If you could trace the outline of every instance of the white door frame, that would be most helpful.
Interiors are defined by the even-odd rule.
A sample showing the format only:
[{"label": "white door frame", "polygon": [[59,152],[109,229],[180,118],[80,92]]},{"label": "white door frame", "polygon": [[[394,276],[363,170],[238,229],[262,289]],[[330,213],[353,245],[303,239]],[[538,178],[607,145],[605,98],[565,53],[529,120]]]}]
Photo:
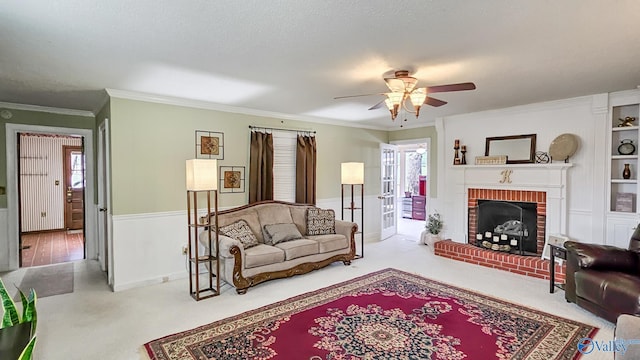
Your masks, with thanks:
[{"label": "white door frame", "polygon": [[[433,173],[431,165],[431,158],[432,154],[431,145],[431,138],[422,138],[424,139],[402,140],[392,141],[389,143],[396,145],[403,145],[420,144],[425,143],[426,154],[428,154],[427,161],[427,166],[428,172],[426,188],[425,209],[425,213],[428,218],[430,211],[431,205],[430,199],[432,195],[429,189],[431,182],[435,180],[432,175]],[[404,194],[401,190],[400,195]]]},{"label": "white door frame", "polygon": [[[97,153],[98,167],[97,171],[98,177],[98,206],[97,219],[98,257],[102,271],[107,271],[107,276],[109,285],[113,286],[113,256],[112,227],[111,207],[110,164],[109,119],[105,118],[103,122],[98,127],[98,142]],[[104,251],[106,245],[106,255]],[[102,211],[99,209],[107,209]]]},{"label": "white door frame", "polygon": [[[391,144],[381,143],[379,152],[380,160],[380,195],[377,197],[381,200],[380,205],[380,240],[383,240],[392,236],[397,233],[398,218],[397,209],[397,162],[398,146]],[[384,178],[386,168],[384,153],[390,150],[393,150],[393,165],[390,191],[385,191],[385,183],[389,183]],[[389,212],[392,216],[391,218],[393,225],[388,226],[388,219]],[[391,212],[386,208],[391,205]]]},{"label": "white door frame", "polygon": [[56,127],[6,123],[6,152],[7,174],[7,229],[6,244],[0,244],[0,248],[4,248],[7,251],[0,251],[0,271],[14,270],[19,268],[19,236],[18,211],[19,207],[17,161],[17,138],[19,132],[50,134],[79,135],[84,137],[84,149],[86,165],[86,186],[84,194],[85,212],[85,253],[87,259],[95,259],[97,254],[95,214],[96,210],[94,202],[94,163],[93,130],[87,129]]}]

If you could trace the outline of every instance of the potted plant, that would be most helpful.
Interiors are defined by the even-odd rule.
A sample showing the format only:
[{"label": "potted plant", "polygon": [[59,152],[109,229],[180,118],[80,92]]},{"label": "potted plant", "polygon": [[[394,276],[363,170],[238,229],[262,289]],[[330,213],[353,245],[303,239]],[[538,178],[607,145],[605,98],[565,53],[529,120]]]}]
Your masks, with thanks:
[{"label": "potted plant", "polygon": [[421,235],[421,243],[432,246],[436,242],[441,240],[440,235],[439,235],[443,227],[443,222],[440,215],[437,211],[433,214],[430,214],[428,217],[425,228]]},{"label": "potted plant", "polygon": [[0,328],[0,359],[31,360],[36,340],[35,331],[37,322],[36,301],[36,295],[35,290],[31,289],[27,298],[19,288],[22,305],[22,317],[18,312],[15,303],[7,291],[5,286],[0,278],[0,299],[2,303],[4,314]]}]

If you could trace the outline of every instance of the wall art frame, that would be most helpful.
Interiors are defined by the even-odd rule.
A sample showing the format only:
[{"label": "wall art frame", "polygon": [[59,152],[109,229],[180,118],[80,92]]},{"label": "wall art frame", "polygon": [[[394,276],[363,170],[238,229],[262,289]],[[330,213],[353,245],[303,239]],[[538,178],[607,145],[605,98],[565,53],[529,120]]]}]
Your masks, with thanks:
[{"label": "wall art frame", "polygon": [[220,132],[197,130],[195,132],[195,148],[196,158],[201,159],[213,159],[224,160],[224,133]]},{"label": "wall art frame", "polygon": [[244,193],[245,191],[246,180],[245,177],[245,166],[220,166],[219,177],[219,189],[220,193]]}]

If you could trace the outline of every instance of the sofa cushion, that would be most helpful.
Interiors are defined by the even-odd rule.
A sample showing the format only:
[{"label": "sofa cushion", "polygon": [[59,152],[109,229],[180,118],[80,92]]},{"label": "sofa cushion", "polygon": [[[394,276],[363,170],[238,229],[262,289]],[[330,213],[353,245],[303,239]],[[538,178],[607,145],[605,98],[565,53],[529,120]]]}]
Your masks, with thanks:
[{"label": "sofa cushion", "polygon": [[305,239],[300,239],[296,240],[293,240],[275,245],[276,248],[282,249],[285,253],[285,259],[289,260],[318,253],[318,242],[313,240]]},{"label": "sofa cushion", "polygon": [[220,234],[224,235],[233,239],[240,241],[245,249],[248,249],[255,246],[260,245],[256,237],[245,220],[239,220],[235,222],[221,227],[219,229]]},{"label": "sofa cushion", "polygon": [[314,235],[335,234],[335,212],[330,209],[324,210],[326,209],[309,208],[307,211],[307,235]]},{"label": "sofa cushion", "polygon": [[245,250],[245,268],[251,268],[266,265],[282,262],[285,260],[285,251],[276,247],[262,244],[253,247]]},{"label": "sofa cushion", "polygon": [[290,210],[293,222],[297,227],[301,234],[307,234],[306,223],[307,225],[307,218],[306,218],[308,206],[290,206]]},{"label": "sofa cushion", "polygon": [[293,220],[288,205],[280,204],[265,204],[256,206],[256,209],[261,226],[272,224],[285,223],[293,223]]},{"label": "sofa cushion", "polygon": [[304,238],[293,223],[286,223],[284,224],[272,224],[263,226],[264,231],[263,235],[265,244],[270,245],[275,245],[279,243]]},{"label": "sofa cushion", "polygon": [[237,221],[242,220],[246,221],[253,233],[256,237],[260,243],[263,242],[262,235],[262,227],[260,222],[258,216],[257,212],[253,209],[244,209],[237,212],[226,214],[220,215],[218,221],[220,227],[233,223]]},{"label": "sofa cushion", "polygon": [[307,238],[318,242],[319,246],[319,253],[325,253],[346,248],[349,246],[349,242],[345,236],[341,234],[327,234],[325,235],[318,235],[308,236]]}]

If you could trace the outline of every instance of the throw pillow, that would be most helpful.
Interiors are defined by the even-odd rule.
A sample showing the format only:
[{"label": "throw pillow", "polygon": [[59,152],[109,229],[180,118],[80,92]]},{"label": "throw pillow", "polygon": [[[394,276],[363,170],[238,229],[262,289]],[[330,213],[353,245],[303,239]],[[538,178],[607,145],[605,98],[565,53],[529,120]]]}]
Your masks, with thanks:
[{"label": "throw pillow", "polygon": [[256,237],[251,230],[249,226],[245,220],[239,220],[235,222],[225,226],[220,227],[219,230],[220,234],[224,235],[239,241],[242,243],[244,248],[247,249],[259,245],[259,243]]},{"label": "throw pillow", "polygon": [[[271,245],[275,245],[279,243],[303,238],[302,234],[298,230],[294,223],[283,223],[279,224],[264,225],[264,233],[269,237]],[[264,241],[267,242],[266,236]]]},{"label": "throw pillow", "polygon": [[307,209],[307,235],[316,235],[335,234],[335,214],[333,210],[329,209],[326,210],[322,209],[312,208]]}]

